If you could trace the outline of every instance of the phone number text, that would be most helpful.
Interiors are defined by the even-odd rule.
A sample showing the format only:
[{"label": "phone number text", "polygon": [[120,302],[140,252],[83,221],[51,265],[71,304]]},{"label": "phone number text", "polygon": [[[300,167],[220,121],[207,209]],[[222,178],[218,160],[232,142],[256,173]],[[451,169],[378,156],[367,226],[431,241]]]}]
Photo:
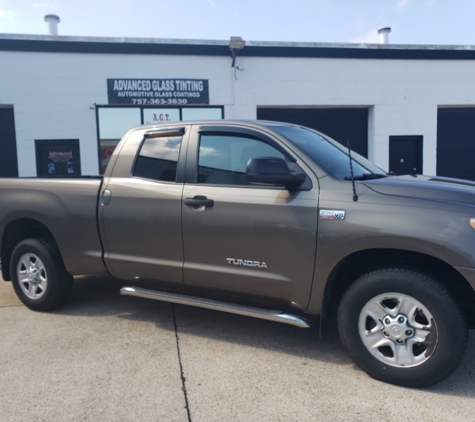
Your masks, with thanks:
[{"label": "phone number text", "polygon": [[142,105],[183,105],[187,104],[187,99],[177,99],[173,98],[175,99],[132,99],[133,104]]}]

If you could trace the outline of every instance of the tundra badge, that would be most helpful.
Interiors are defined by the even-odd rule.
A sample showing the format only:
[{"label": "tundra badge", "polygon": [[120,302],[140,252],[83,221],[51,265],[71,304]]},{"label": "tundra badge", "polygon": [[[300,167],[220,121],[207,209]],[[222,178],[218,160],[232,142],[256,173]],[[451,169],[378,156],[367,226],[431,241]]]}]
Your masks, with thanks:
[{"label": "tundra badge", "polygon": [[251,267],[266,268],[268,269],[268,265],[264,262],[248,260],[237,259],[231,258],[226,258],[228,264],[232,264],[236,265],[245,266]]}]

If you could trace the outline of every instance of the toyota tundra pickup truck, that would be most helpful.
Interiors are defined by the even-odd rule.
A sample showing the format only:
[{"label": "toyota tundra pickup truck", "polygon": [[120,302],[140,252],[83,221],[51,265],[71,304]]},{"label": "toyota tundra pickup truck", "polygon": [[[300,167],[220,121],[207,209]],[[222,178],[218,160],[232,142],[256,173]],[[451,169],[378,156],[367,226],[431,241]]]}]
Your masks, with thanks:
[{"label": "toyota tundra pickup truck", "polygon": [[265,121],[202,121],[138,127],[128,131],[117,147],[102,178],[33,178],[0,180],[0,226],[2,278],[11,282],[20,300],[34,311],[47,311],[64,304],[72,290],[74,275],[107,273],[131,284],[121,289],[122,294],[224,311],[283,323],[305,328],[319,323],[321,332],[336,320],[342,343],[355,363],[375,379],[406,386],[423,387],[442,381],[458,367],[468,343],[468,329],[474,326],[475,296],[475,182],[417,175],[391,175],[323,134],[301,126]]}]

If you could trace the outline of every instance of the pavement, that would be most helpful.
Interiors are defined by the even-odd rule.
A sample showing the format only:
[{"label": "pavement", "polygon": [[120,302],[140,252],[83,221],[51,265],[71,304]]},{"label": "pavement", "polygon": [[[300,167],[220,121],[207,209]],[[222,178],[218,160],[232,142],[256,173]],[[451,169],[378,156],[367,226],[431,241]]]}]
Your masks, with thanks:
[{"label": "pavement", "polygon": [[111,278],[77,277],[71,301],[59,310],[49,313],[38,313],[29,310],[18,301],[10,284],[0,280],[0,421],[287,421],[475,421],[475,335],[471,334],[467,354],[458,370],[448,379],[434,387],[418,390],[394,386],[373,380],[355,366],[343,350],[335,334],[320,340],[316,329],[304,329],[242,316],[118,295],[123,283]]}]

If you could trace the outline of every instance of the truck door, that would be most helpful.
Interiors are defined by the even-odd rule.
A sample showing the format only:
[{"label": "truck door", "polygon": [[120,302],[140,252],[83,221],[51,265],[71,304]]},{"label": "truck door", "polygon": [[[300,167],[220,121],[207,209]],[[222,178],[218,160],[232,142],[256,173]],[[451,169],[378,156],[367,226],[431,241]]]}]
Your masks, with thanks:
[{"label": "truck door", "polygon": [[184,128],[173,128],[160,131],[151,131],[144,134],[143,130],[132,134],[122,148],[116,162],[110,164],[113,168],[113,173],[102,193],[100,210],[102,214],[101,225],[101,234],[104,241],[105,259],[109,269],[116,277],[123,279],[136,279],[157,280],[182,284],[183,249],[182,244],[181,215],[183,183],[180,168],[180,151],[185,150],[184,139],[187,135]]},{"label": "truck door", "polygon": [[[185,260],[184,267],[184,281],[187,286],[211,288],[223,292],[232,292],[279,300],[292,301],[306,308],[312,283],[316,246],[318,194],[318,181],[313,173],[297,158],[292,156],[288,149],[267,135],[256,130],[239,129],[225,125],[213,127],[193,127],[186,161],[186,175],[183,198],[183,233]],[[249,158],[262,157],[277,157],[292,161],[307,174],[306,189],[290,191],[283,187],[248,184],[245,178],[245,169]]]}]

